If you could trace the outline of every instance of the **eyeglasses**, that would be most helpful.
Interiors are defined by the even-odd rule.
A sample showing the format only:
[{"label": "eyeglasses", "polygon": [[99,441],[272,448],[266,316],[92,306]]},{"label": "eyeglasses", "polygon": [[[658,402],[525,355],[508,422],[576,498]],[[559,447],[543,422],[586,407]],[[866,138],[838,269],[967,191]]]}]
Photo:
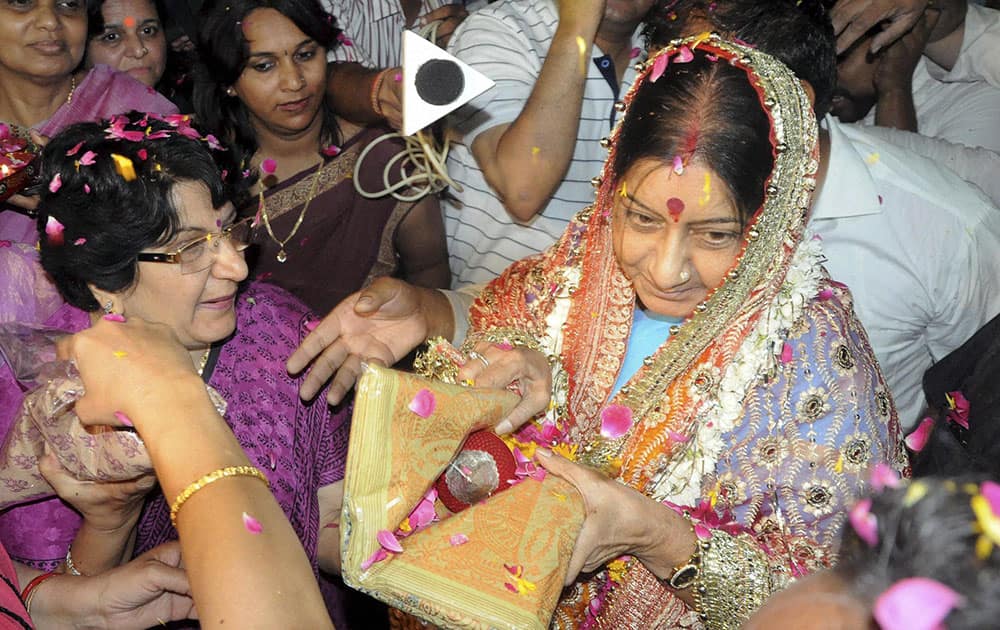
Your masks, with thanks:
[{"label": "eyeglasses", "polygon": [[147,262],[179,264],[183,274],[195,273],[209,268],[215,261],[222,241],[227,239],[238,253],[248,249],[251,241],[253,217],[248,217],[234,223],[218,232],[207,232],[202,236],[186,242],[172,252],[161,253],[157,252],[142,252],[137,255],[137,260]]}]

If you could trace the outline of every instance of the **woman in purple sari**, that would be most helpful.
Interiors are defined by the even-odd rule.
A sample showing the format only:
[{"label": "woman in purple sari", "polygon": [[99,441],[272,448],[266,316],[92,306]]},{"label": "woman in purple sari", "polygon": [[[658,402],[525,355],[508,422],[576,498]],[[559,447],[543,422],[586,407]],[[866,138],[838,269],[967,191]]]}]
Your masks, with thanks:
[{"label": "woman in purple sari", "polygon": [[[266,473],[273,492],[303,544],[315,569],[336,570],[339,556],[337,528],[321,526],[338,520],[350,409],[302,403],[297,394],[298,382],[286,374],[282,363],[310,328],[311,316],[306,306],[279,288],[254,283],[239,289],[248,272],[242,253],[250,243],[250,220],[239,220],[228,198],[242,186],[240,174],[227,159],[212,137],[203,137],[182,117],[162,118],[134,113],[103,124],[77,124],[53,139],[42,155],[42,177],[46,183],[38,220],[42,263],[67,301],[46,323],[67,333],[82,330],[101,318],[138,318],[168,325],[190,353],[194,367],[228,404],[225,418],[253,464]],[[115,484],[82,483],[66,474],[49,480],[61,496],[76,496],[71,505],[54,498],[11,509],[0,516],[0,535],[14,560],[47,570],[64,562],[84,574],[97,574],[178,535],[171,524],[167,501],[147,478]],[[13,412],[6,404],[0,414],[0,428],[8,432]],[[0,380],[10,392],[13,374],[3,365]]]}]

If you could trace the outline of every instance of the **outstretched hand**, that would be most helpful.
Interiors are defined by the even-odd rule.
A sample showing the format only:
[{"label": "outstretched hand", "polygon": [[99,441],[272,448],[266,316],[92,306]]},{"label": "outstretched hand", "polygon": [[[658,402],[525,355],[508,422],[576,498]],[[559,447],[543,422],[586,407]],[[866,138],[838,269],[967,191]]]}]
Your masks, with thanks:
[{"label": "outstretched hand", "polygon": [[500,434],[510,433],[547,408],[552,394],[552,379],[551,368],[545,355],[539,351],[521,347],[512,347],[480,342],[469,356],[469,360],[459,369],[457,376],[459,382],[469,380],[479,387],[502,389],[514,384],[522,399],[509,414],[495,426],[495,431]]},{"label": "outstretched hand", "polygon": [[332,310],[301,343],[285,364],[290,374],[297,374],[310,367],[298,393],[305,400],[313,399],[329,379],[333,377],[327,397],[329,404],[337,404],[355,384],[361,373],[361,362],[371,362],[391,366],[425,341],[432,329],[431,319],[451,312],[446,298],[435,290],[416,287],[400,280],[380,277],[368,287],[348,297]]}]

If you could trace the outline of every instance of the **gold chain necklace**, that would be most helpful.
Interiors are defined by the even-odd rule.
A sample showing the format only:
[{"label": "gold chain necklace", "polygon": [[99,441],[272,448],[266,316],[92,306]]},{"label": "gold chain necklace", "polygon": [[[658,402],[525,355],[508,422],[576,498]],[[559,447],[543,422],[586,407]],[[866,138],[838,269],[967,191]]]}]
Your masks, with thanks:
[{"label": "gold chain necklace", "polygon": [[70,90],[65,101],[66,105],[71,103],[77,86],[77,81],[75,73],[71,78]]},{"label": "gold chain necklace", "polygon": [[206,367],[210,356],[211,350],[211,345],[205,349],[205,351],[201,356],[197,368],[197,375],[202,376],[204,371]]},{"label": "gold chain necklace", "polygon": [[303,221],[307,211],[316,193],[319,180],[319,173],[325,162],[321,159],[312,177],[312,181],[309,194],[292,229],[286,238],[282,240],[277,238],[272,229],[266,207],[263,183],[260,184],[259,199],[259,212],[263,219],[268,235],[273,241],[279,245],[279,251],[275,259],[280,263],[284,263],[287,259],[287,254],[285,250],[285,246],[295,235],[299,229]]}]

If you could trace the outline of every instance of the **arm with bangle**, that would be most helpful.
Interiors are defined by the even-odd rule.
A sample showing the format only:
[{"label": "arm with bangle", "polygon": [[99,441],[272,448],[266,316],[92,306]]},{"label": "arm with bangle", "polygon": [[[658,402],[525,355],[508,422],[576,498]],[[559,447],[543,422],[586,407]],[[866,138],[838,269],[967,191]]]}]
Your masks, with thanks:
[{"label": "arm with bangle", "polygon": [[[76,361],[88,394],[76,404],[82,422],[97,424],[123,424],[123,417],[132,423],[146,444],[162,489],[171,505],[171,514],[179,533],[186,567],[203,627],[332,627],[304,550],[259,470],[253,468],[225,421],[216,411],[199,376],[194,372],[189,355],[165,327],[132,320],[126,323],[100,322],[67,340],[66,350]],[[108,360],[109,355],[124,358]]]}]

